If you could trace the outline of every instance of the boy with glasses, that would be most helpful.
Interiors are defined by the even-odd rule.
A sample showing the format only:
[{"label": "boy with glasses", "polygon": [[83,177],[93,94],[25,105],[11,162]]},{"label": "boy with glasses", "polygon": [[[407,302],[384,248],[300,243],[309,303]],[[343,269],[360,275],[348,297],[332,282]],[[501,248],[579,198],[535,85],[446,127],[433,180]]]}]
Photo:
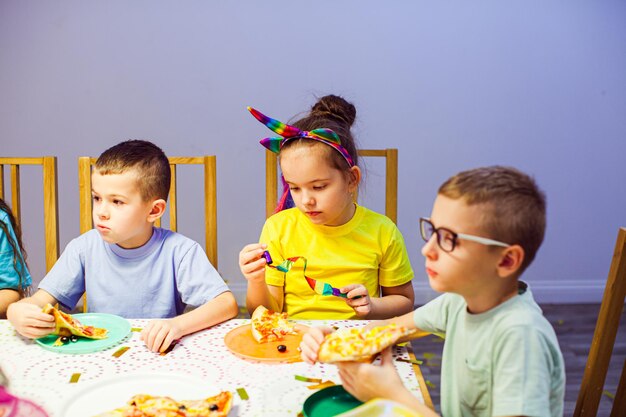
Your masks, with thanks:
[{"label": "boy with glasses", "polygon": [[[442,362],[441,389],[441,411],[444,416],[562,416],[565,381],[563,358],[553,329],[535,302],[527,284],[519,279],[524,270],[530,265],[544,237],[545,225],[545,198],[531,177],[513,168],[494,166],[461,172],[448,180],[440,187],[430,218],[420,218],[420,233],[426,243],[422,250],[431,288],[444,294],[411,313],[376,324],[396,323],[408,327],[443,335],[445,339]],[[390,349],[383,352],[381,365],[346,362],[338,365],[344,387],[362,401],[378,397],[391,399],[414,408],[425,416],[437,415],[422,404],[405,388],[394,367]],[[301,346],[303,359],[311,364],[316,361],[319,344],[332,329],[315,327],[305,336]]]}]

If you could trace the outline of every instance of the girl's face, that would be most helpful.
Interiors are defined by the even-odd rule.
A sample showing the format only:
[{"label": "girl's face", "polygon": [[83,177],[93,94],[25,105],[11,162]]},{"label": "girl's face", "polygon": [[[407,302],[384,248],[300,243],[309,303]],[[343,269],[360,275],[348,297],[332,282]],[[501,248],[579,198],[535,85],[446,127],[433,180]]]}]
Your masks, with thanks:
[{"label": "girl's face", "polygon": [[330,226],[339,226],[348,222],[354,214],[355,208],[353,201],[353,194],[356,190],[360,177],[360,171],[358,167],[351,168],[350,175],[331,166],[322,150],[317,146],[296,146],[282,151],[280,157],[281,170],[286,181],[290,188],[291,195],[297,208],[303,212],[314,224]]}]

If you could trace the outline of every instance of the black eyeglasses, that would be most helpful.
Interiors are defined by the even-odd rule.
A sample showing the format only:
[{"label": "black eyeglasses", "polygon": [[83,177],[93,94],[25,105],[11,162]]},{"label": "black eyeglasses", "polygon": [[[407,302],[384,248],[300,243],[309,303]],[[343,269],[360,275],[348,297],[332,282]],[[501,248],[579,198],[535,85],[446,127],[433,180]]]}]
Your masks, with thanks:
[{"label": "black eyeglasses", "polygon": [[471,241],[486,245],[505,247],[509,247],[510,245],[499,241],[467,234],[456,233],[446,228],[435,228],[429,218],[420,218],[420,232],[421,236],[425,242],[429,242],[433,235],[437,235],[437,244],[444,252],[452,252],[456,246],[457,240],[462,239]]}]

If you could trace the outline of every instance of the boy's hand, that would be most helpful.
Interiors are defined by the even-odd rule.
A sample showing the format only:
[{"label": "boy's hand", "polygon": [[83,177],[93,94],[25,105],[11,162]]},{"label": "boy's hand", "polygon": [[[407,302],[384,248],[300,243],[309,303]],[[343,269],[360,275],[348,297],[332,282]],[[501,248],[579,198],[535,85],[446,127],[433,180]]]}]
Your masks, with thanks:
[{"label": "boy's hand", "polygon": [[370,297],[366,287],[361,284],[352,284],[340,288],[341,292],[347,295],[346,303],[354,309],[358,317],[363,318],[367,317],[372,310],[372,306]]},{"label": "boy's hand", "polygon": [[313,364],[317,361],[319,348],[321,344],[324,340],[326,335],[331,333],[335,330],[330,327],[326,326],[322,326],[318,327],[313,327],[304,335],[301,343],[300,344],[301,357],[304,362],[311,364]]},{"label": "boy's hand", "polygon": [[52,315],[42,312],[42,308],[37,305],[27,302],[17,302],[9,305],[7,312],[7,317],[18,333],[25,337],[33,339],[42,337],[51,333],[55,328],[55,320]]},{"label": "boy's hand", "polygon": [[175,319],[165,319],[163,320],[154,320],[148,323],[148,325],[141,331],[141,341],[142,339],[148,349],[154,352],[163,352],[170,346],[173,341],[178,339],[183,336],[182,330],[176,323]]},{"label": "boy's hand", "polygon": [[242,249],[239,255],[239,267],[246,280],[251,281],[258,281],[265,282],[265,266],[267,262],[262,255],[267,246],[264,244],[249,244]]},{"label": "boy's hand", "polygon": [[367,363],[355,362],[338,362],[337,365],[342,382],[346,390],[360,400],[364,402],[374,398],[379,398],[394,399],[397,393],[405,389],[398,373],[393,364],[391,348],[387,348],[382,352],[380,365],[375,365]]}]

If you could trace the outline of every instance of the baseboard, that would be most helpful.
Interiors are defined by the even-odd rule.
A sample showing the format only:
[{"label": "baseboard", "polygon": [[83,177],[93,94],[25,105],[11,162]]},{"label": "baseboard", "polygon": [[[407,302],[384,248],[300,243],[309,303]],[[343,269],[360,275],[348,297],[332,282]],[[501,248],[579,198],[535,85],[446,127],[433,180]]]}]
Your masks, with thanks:
[{"label": "baseboard", "polygon": [[[601,303],[605,285],[605,281],[597,281],[564,280],[562,281],[528,281],[535,299],[539,303],[569,304],[584,303]],[[415,305],[422,305],[437,297],[438,293],[434,292],[427,283],[414,283],[415,299]],[[230,288],[240,305],[244,305],[247,286],[246,282],[229,283]]]},{"label": "baseboard", "polygon": [[[576,281],[572,280],[554,281],[536,281],[527,281],[531,289],[535,301],[541,304],[570,304],[601,303],[605,285],[605,281]],[[427,285],[414,285],[416,305],[422,305],[438,295]]]},{"label": "baseboard", "polygon": [[601,303],[604,292],[606,281],[602,280],[585,281],[579,280],[568,280],[556,281],[528,281],[535,299],[539,303],[569,304],[586,303]]}]

